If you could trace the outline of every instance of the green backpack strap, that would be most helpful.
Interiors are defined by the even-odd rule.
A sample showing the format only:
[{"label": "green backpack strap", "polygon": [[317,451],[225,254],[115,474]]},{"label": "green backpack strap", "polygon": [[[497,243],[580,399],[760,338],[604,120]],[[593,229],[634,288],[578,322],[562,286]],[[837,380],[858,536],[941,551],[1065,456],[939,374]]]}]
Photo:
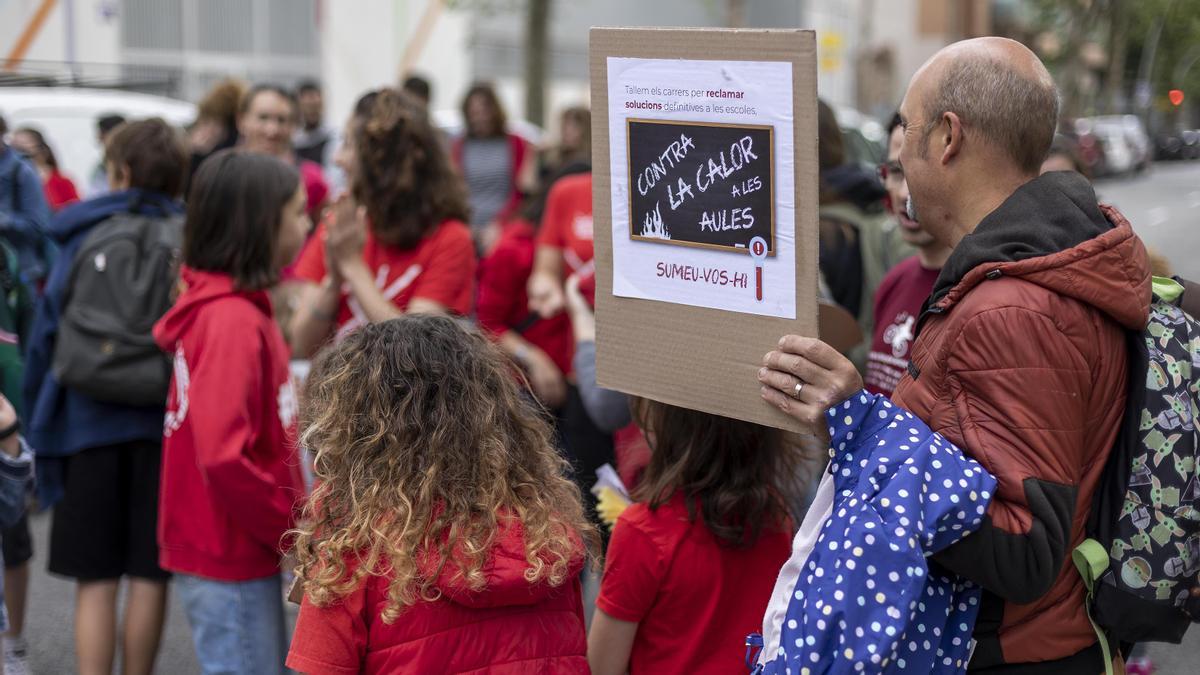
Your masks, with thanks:
[{"label": "green backpack strap", "polygon": [[1106,675],[1113,675],[1112,655],[1110,646],[1106,634],[1093,618],[1091,609],[1094,596],[1095,585],[1108,567],[1109,559],[1108,553],[1100,543],[1093,539],[1086,539],[1072,551],[1072,559],[1084,582],[1086,591],[1085,611],[1098,639],[1104,659]]},{"label": "green backpack strap", "polygon": [[1153,296],[1166,302],[1173,304],[1177,302],[1185,293],[1185,286],[1175,279],[1165,277],[1155,276],[1152,279],[1152,288]]}]

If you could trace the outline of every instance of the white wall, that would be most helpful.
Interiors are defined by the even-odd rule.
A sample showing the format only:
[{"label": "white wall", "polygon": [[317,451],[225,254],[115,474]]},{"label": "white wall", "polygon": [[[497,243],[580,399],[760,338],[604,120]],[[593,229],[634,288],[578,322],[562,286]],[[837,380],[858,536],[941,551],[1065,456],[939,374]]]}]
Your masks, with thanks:
[{"label": "white wall", "polygon": [[801,26],[816,30],[818,66],[818,96],[829,104],[853,106],[855,102],[855,54],[859,44],[858,25],[860,0],[812,0],[806,4]]},{"label": "white wall", "polygon": [[[358,96],[369,89],[398,84],[403,75],[399,71],[406,47],[413,38],[429,0],[355,0],[355,11],[325,11],[321,28],[322,52],[322,80],[326,96],[327,118],[332,125],[339,126],[346,120]],[[457,107],[459,94],[469,85],[469,57],[467,41],[468,15],[461,10],[444,9],[440,14],[412,70],[428,78],[433,84],[433,109]]]},{"label": "white wall", "polygon": [[[64,64],[72,58],[72,41],[68,40],[68,16],[73,17],[74,35],[74,61],[87,64],[119,64],[120,45],[119,3],[114,0],[58,0],[25,55],[27,70],[46,73],[47,62]],[[14,47],[22,33],[35,15],[42,0],[2,0],[0,4],[0,57],[6,57]]]}]

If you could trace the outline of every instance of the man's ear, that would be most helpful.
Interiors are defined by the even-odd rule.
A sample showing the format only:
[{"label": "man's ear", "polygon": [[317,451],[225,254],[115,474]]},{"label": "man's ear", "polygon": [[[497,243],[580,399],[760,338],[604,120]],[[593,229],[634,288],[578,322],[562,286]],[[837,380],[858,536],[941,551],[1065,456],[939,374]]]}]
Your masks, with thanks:
[{"label": "man's ear", "polygon": [[114,191],[121,191],[129,188],[131,180],[131,170],[128,164],[118,164],[114,162],[106,160],[105,165],[110,189]]},{"label": "man's ear", "polygon": [[941,159],[942,165],[947,164],[961,152],[964,140],[964,131],[960,117],[956,113],[948,111],[943,113],[938,132],[942,134],[943,148]]}]

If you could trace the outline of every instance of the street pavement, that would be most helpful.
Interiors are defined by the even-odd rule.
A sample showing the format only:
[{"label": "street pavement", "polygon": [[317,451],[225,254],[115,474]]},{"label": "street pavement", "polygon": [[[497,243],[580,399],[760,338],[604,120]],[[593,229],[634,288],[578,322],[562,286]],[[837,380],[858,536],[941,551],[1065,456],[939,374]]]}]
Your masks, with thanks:
[{"label": "street pavement", "polygon": [[1115,206],[1124,213],[1147,246],[1165,256],[1171,263],[1175,274],[1194,280],[1200,280],[1200,161],[1155,163],[1145,172],[1136,176],[1096,181],[1096,191],[1101,200]]},{"label": "street pavement", "polygon": [[[1173,265],[1176,274],[1200,281],[1200,162],[1159,163],[1141,175],[1098,181],[1097,191],[1102,200],[1113,204],[1122,210],[1148,245],[1165,255]],[[73,582],[46,575],[45,556],[48,538],[49,517],[44,514],[33,517],[35,551],[26,632],[31,648],[33,672],[39,675],[57,675],[75,672],[73,637]],[[157,672],[164,675],[187,675],[200,672],[190,642],[190,632],[178,601],[172,596]],[[1196,659],[1200,652],[1200,629],[1192,629],[1181,646],[1154,646],[1149,651],[1161,675],[1180,675],[1197,672]]]}]

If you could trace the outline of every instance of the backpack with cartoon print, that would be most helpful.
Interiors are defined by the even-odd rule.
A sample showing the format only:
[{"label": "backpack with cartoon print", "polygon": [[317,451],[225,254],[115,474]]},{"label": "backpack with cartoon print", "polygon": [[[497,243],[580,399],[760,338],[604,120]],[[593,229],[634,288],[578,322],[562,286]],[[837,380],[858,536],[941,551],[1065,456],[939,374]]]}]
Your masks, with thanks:
[{"label": "backpack with cartoon print", "polygon": [[1200,319],[1200,286],[1156,276],[1147,329],[1130,335],[1130,377],[1127,407],[1118,438],[1097,490],[1088,525],[1089,538],[1072,553],[1089,591],[1089,614],[1106,651],[1117,644],[1148,641],[1179,643],[1191,622],[1200,620],[1200,438]]}]

